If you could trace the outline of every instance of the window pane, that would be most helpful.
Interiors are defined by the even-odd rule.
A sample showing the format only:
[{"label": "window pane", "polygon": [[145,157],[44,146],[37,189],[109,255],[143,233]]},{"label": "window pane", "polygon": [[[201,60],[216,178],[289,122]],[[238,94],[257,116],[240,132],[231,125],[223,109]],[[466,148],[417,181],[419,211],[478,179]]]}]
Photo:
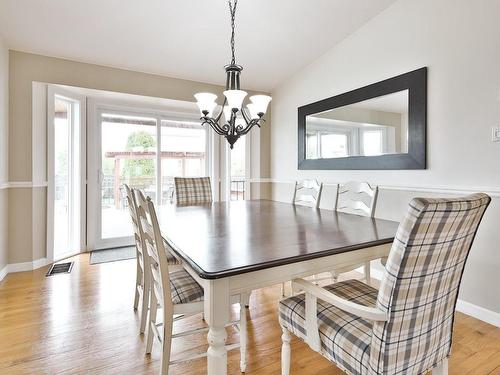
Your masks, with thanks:
[{"label": "window pane", "polygon": [[140,189],[154,200],[156,196],[156,120],[152,118],[134,116],[107,114],[102,114],[102,166],[103,178],[101,186],[102,192],[102,238],[128,237],[133,232],[128,211],[126,207],[126,193],[123,188],[124,183],[136,188]]},{"label": "window pane", "polygon": [[162,204],[168,203],[173,200],[174,186],[173,181],[174,177],[198,177],[207,176],[206,163],[206,138],[207,134],[206,129],[196,122],[184,122],[165,120],[161,120],[161,178]]},{"label": "window pane", "polygon": [[317,159],[318,157],[317,142],[317,134],[315,133],[310,133],[306,135],[306,154],[307,152],[306,158],[309,159]]},{"label": "window pane", "polygon": [[70,248],[69,227],[70,229],[70,216],[69,212],[70,206],[70,146],[70,116],[71,104],[66,100],[56,97],[55,102],[54,127],[54,164],[55,180],[54,203],[54,226],[56,235],[54,237],[54,255],[67,253]]},{"label": "window pane", "polygon": [[245,187],[246,167],[246,136],[241,136],[238,140],[234,145],[232,150],[229,148],[231,164],[230,169],[230,200],[241,200],[245,199]]},{"label": "window pane", "polygon": [[366,156],[381,155],[383,150],[382,143],[382,131],[364,131],[363,134],[363,145],[364,155]]},{"label": "window pane", "polygon": [[327,158],[344,157],[348,156],[348,140],[347,135],[343,134],[336,134],[333,133],[329,134],[321,134],[321,158]]}]

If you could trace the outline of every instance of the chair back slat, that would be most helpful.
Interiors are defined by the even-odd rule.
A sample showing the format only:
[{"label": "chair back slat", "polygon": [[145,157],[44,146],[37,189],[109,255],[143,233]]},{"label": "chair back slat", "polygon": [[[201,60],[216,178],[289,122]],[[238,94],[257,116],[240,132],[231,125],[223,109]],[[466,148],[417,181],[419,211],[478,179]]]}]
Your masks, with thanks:
[{"label": "chair back slat", "polygon": [[144,255],[144,245],[140,237],[140,230],[138,222],[137,211],[137,202],[135,198],[133,190],[126,184],[124,184],[126,195],[125,199],[127,203],[128,208],[132,223],[134,234],[134,238],[137,256],[137,260],[138,262],[141,258],[143,263],[139,263],[142,269],[144,263],[144,259],[142,259]]},{"label": "chair back slat", "polygon": [[323,185],[316,180],[304,180],[295,182],[294,195],[292,201],[294,205],[300,205],[318,208],[320,203],[322,189]]},{"label": "chair back slat", "polygon": [[374,216],[378,193],[378,187],[373,187],[366,182],[353,181],[337,186],[336,211],[364,216],[372,217]]},{"label": "chair back slat", "polygon": [[485,194],[475,194],[463,198],[445,199],[428,199],[416,198],[411,201],[406,216],[400,225],[387,261],[381,283],[376,306],[388,313],[389,322],[374,322],[371,345],[370,364],[373,373],[392,373],[421,374],[447,357],[450,352],[455,308],[465,264],[481,220],[490,201],[490,197]]},{"label": "chair back slat", "polygon": [[175,187],[176,203],[179,205],[196,205],[212,203],[212,194],[210,177],[183,178],[179,177],[174,178]]},{"label": "chair back slat", "polygon": [[171,295],[169,273],[167,255],[156,212],[154,205],[149,197],[146,198],[141,191],[136,190],[136,194],[138,205],[138,217],[141,224],[141,235],[145,242],[145,246],[147,253],[149,270],[151,277],[151,287],[159,291],[160,304],[166,309],[173,310]]}]

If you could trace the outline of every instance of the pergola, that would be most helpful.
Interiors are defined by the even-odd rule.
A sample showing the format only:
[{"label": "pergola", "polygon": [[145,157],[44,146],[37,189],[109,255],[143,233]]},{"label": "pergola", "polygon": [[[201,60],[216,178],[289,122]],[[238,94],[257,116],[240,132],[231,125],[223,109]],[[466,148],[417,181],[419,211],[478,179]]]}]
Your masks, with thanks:
[{"label": "pergola", "polygon": [[[154,159],[157,157],[157,153],[153,151],[118,151],[116,152],[105,152],[105,158],[114,158],[114,182],[113,187],[115,207],[119,210],[121,197],[120,192],[120,175],[121,159]],[[160,154],[160,159],[177,159],[182,161],[182,175],[185,175],[185,160],[192,159],[199,159],[201,160],[205,158],[205,152],[191,152],[169,151],[162,151]]]}]

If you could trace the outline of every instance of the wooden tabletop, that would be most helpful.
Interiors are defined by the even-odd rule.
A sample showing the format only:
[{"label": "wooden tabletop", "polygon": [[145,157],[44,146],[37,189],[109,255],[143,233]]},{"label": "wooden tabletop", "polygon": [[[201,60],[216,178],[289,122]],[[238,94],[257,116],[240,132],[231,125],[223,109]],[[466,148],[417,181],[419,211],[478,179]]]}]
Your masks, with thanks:
[{"label": "wooden tabletop", "polygon": [[220,202],[199,206],[163,206],[159,211],[159,217],[164,237],[177,254],[204,278],[209,279],[220,278],[267,268],[393,242],[398,225],[396,222],[340,213],[329,210],[320,210],[267,200],[250,200],[246,201]]}]

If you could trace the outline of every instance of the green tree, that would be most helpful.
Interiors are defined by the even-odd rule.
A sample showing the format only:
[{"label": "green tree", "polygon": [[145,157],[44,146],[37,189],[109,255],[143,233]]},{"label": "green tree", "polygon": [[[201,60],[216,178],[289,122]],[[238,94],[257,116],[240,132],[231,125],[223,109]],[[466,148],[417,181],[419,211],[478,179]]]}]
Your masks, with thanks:
[{"label": "green tree", "polygon": [[[140,179],[145,181],[149,178],[154,179],[155,173],[155,164],[154,157],[150,159],[126,159],[122,171],[122,177],[128,179]],[[126,151],[145,152],[156,146],[155,138],[150,134],[144,131],[138,131],[129,135],[126,146]]]}]

